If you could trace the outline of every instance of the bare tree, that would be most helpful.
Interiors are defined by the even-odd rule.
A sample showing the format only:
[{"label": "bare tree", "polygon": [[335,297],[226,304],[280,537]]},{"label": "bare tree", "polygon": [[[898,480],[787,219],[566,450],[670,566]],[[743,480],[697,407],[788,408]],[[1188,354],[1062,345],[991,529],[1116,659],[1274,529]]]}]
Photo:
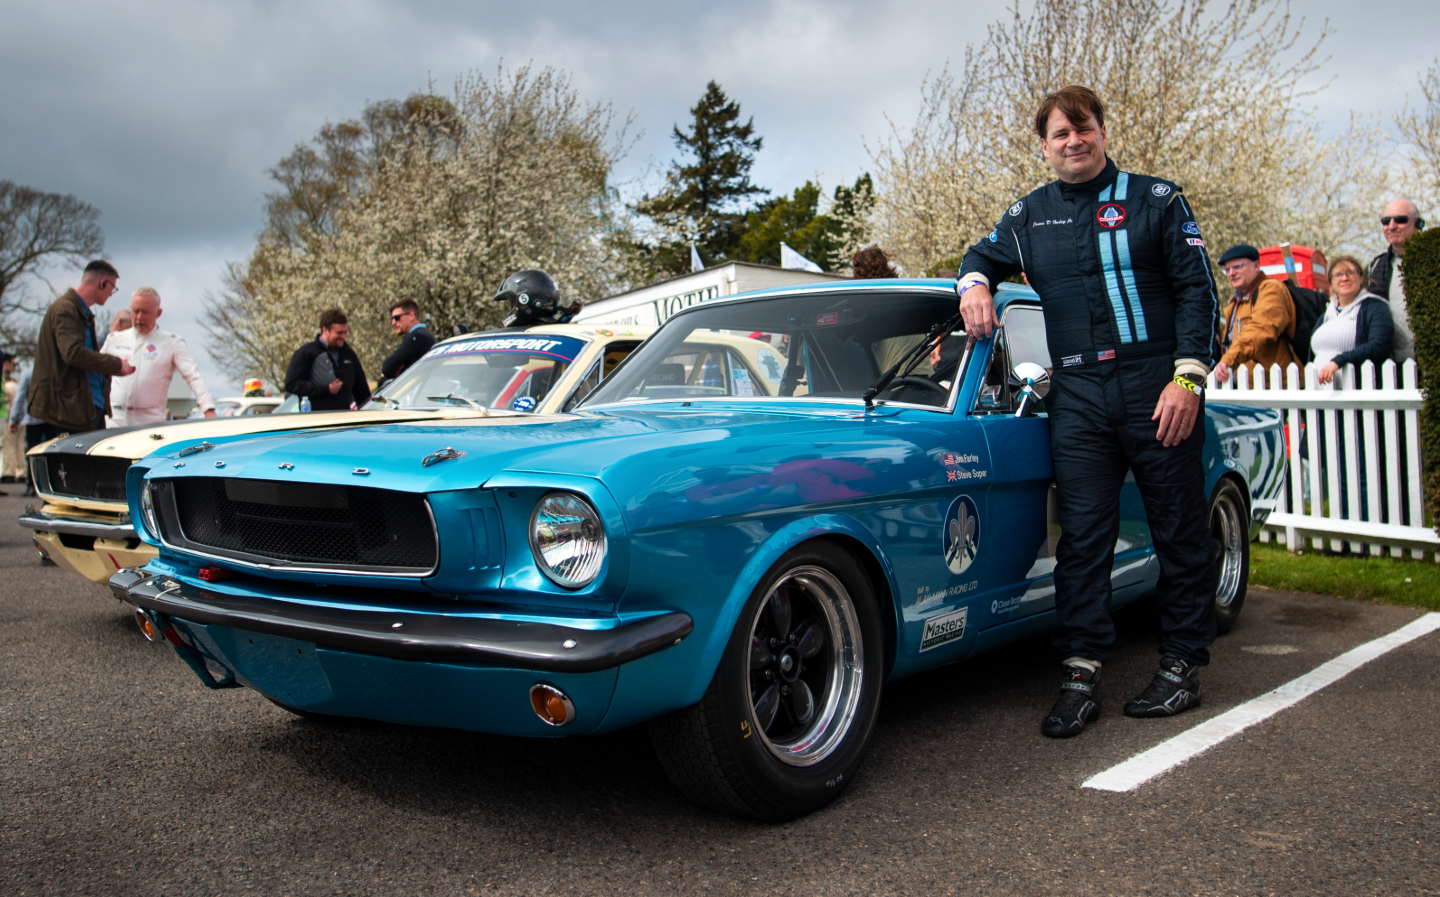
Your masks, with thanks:
[{"label": "bare tree", "polygon": [[[103,251],[104,237],[98,222],[100,211],[72,195],[43,192],[0,179],[0,320],[8,319],[14,311],[38,311],[27,302],[26,278],[44,279],[43,272],[48,266],[60,264],[78,267]],[[23,331],[26,326],[17,324],[0,328],[7,332],[16,327]]]},{"label": "bare tree", "polygon": [[[1365,129],[1327,144],[1302,102],[1308,95],[1301,81],[1320,67],[1319,48],[1329,31],[1324,24],[1311,41],[1280,0],[1234,0],[1218,11],[1206,0],[1039,0],[1030,12],[1013,5],[1005,19],[989,27],[984,43],[968,46],[957,76],[946,70],[924,83],[922,108],[912,128],[893,127],[890,137],[870,151],[877,167],[877,200],[871,236],[894,251],[905,272],[918,272],[952,261],[990,228],[1009,203],[1053,178],[1031,126],[1042,96],[1070,83],[1090,86],[1106,101],[1110,153],[1120,167],[1176,180],[1189,198],[1212,246],[1233,243],[1333,239],[1334,214],[1368,189],[1346,181],[1329,167],[1335,148],[1363,158],[1345,171],[1382,169],[1366,152],[1379,146]],[[1310,193],[1318,183],[1328,205],[1314,203]]]},{"label": "bare tree", "polygon": [[1440,61],[1436,61],[1418,80],[1424,103],[1417,108],[1411,107],[1408,102],[1403,113],[1395,118],[1402,143],[1406,146],[1417,200],[1430,203],[1440,201]]}]

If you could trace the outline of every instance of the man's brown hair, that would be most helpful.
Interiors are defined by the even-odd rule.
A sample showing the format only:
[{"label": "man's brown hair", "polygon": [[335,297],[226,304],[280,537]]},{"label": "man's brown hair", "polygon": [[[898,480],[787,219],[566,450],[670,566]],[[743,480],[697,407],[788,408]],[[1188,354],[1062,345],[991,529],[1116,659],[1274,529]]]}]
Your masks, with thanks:
[{"label": "man's brown hair", "polygon": [[1085,124],[1093,113],[1098,125],[1104,127],[1104,106],[1097,94],[1086,86],[1070,85],[1047,95],[1042,101],[1036,115],[1034,127],[1035,132],[1042,140],[1048,138],[1048,124],[1052,113],[1057,107],[1073,125]]},{"label": "man's brown hair", "polygon": [[332,308],[326,310],[321,313],[319,322],[322,330],[330,328],[337,325],[348,325],[348,318],[344,312],[337,308]]},{"label": "man's brown hair", "polygon": [[392,316],[397,309],[403,310],[418,317],[418,305],[414,299],[408,298],[403,298],[393,303],[390,309]]},{"label": "man's brown hair", "polygon": [[894,278],[900,275],[891,263],[889,254],[877,245],[872,244],[856,252],[852,257],[852,278],[857,279],[871,279]]}]

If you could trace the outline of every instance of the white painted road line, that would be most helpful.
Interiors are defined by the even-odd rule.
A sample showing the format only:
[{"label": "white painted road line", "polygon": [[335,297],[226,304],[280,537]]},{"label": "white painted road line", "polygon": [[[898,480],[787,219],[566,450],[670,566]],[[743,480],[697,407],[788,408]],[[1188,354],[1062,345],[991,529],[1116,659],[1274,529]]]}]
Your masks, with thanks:
[{"label": "white painted road line", "polygon": [[1440,628],[1440,613],[1429,613],[1387,635],[1359,646],[1274,690],[1236,707],[1087,780],[1081,787],[1118,792],[1127,792],[1181,764],[1249,727],[1266,719],[1333,683],[1371,660]]}]

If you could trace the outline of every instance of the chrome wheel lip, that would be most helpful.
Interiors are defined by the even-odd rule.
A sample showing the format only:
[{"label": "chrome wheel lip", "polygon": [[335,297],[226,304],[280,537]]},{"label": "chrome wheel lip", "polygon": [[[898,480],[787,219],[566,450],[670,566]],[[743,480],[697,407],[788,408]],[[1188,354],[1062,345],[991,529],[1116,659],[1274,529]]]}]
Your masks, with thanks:
[{"label": "chrome wheel lip", "polygon": [[1221,494],[1211,512],[1211,527],[1212,537],[1219,547],[1219,572],[1216,596],[1216,607],[1229,608],[1238,595],[1242,572],[1244,545],[1249,533],[1245,532],[1240,512],[1232,496]]},{"label": "chrome wheel lip", "polygon": [[[797,739],[781,743],[772,740],[758,723],[753,697],[749,697],[751,726],[772,756],[789,766],[806,767],[821,763],[838,749],[848,734],[858,712],[863,685],[863,639],[851,596],[836,576],[822,567],[805,565],[791,569],[774,584],[751,618],[748,635],[753,640],[767,606],[779,590],[793,583],[803,589],[814,605],[825,628],[830,658],[825,680],[824,693],[816,697],[816,717]],[[751,691],[747,674],[746,691]]]}]

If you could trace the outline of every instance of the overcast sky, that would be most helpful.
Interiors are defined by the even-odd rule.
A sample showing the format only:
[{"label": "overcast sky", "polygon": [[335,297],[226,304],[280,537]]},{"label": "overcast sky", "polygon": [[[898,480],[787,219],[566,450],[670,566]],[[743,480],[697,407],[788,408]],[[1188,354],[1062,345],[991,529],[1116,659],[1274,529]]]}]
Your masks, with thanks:
[{"label": "overcast sky", "polygon": [[[434,81],[443,92],[466,70],[529,62],[566,70],[585,99],[610,101],[621,114],[632,112],[644,135],[617,174],[631,180],[673,156],[669,134],[713,77],[740,103],[766,141],[752,174],[760,185],[784,192],[817,175],[829,189],[871,167],[865,146],[885,137],[888,117],[902,125],[914,118],[922,79],[985,37],[985,26],[1002,11],[996,2],[893,0],[788,0],[726,3],[642,0],[518,3],[362,0],[319,4],[198,0],[129,3],[5,0],[0,35],[0,177],[43,190],[74,194],[101,209],[107,253],[122,273],[122,292],[152,284],[165,297],[164,327],[188,337],[217,395],[234,392],[209,363],[197,317],[204,293],[217,289],[224,261],[247,258],[260,223],[267,168],[327,121],[356,116],[367,101],[403,97]],[[1396,113],[1436,51],[1440,2],[1413,0],[1381,4],[1296,0],[1312,34],[1327,17],[1337,34],[1328,41],[1330,86],[1314,100],[1322,120],[1340,126],[1351,111]]]}]

